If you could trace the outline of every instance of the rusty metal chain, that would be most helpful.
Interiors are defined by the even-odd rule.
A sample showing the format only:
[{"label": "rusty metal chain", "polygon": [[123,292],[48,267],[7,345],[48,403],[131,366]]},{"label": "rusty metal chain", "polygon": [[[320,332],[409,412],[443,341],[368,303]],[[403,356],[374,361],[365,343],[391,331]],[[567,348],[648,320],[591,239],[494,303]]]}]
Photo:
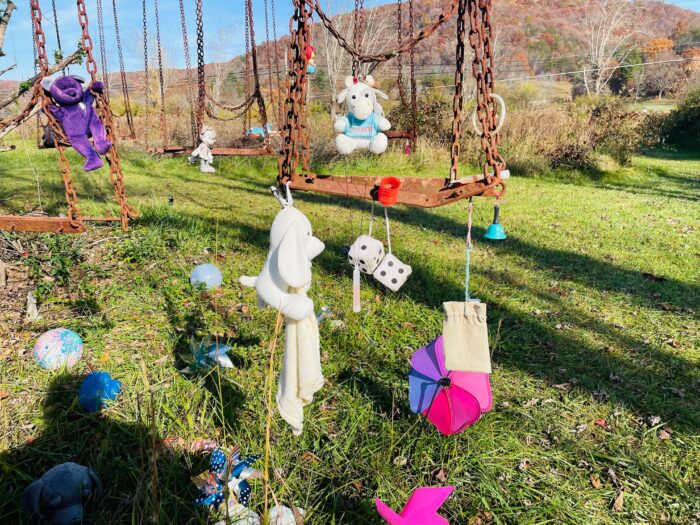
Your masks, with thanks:
[{"label": "rusty metal chain", "polygon": [[[247,0],[245,0],[245,7],[244,15],[245,21],[245,76],[244,80],[246,99],[251,98],[251,87],[250,83],[251,73],[250,37],[250,24],[249,5]],[[251,117],[249,109],[245,114],[243,125],[243,134],[246,135],[248,130],[251,126]]]},{"label": "rusty metal chain", "polygon": [[[109,102],[102,92],[93,92],[96,98],[96,111],[105,128],[106,137],[112,144],[109,150],[105,156],[109,166],[109,175],[110,181],[114,188],[114,197],[120,208],[121,225],[124,231],[128,230],[128,219],[137,217],[138,213],[128,205],[121,163],[117,146],[117,139],[114,128]],[[88,18],[85,0],[77,0],[79,23],[81,27],[81,41],[86,57],[86,66],[93,84],[97,79],[97,65],[94,58],[92,41],[88,27]]]},{"label": "rusty metal chain", "polygon": [[202,0],[196,0],[196,28],[197,50],[197,71],[198,93],[198,99],[196,116],[197,132],[201,131],[204,120],[206,94],[204,50],[203,14]]},{"label": "rusty metal chain", "polygon": [[283,112],[284,112],[281,97],[281,88],[280,63],[280,55],[277,36],[275,5],[275,0],[271,0],[271,13],[273,32],[275,63],[275,69],[277,97],[276,105],[278,117],[278,129],[281,129],[284,117]]},{"label": "rusty metal chain", "polygon": [[148,133],[151,127],[150,106],[150,101],[151,97],[150,90],[149,60],[148,56],[149,52],[148,47],[147,7],[146,0],[142,0],[143,37],[144,72],[145,95],[145,129],[143,134],[145,138],[145,142],[148,144],[149,140]]},{"label": "rusty metal chain", "polygon": [[112,0],[113,17],[114,21],[116,41],[118,54],[120,72],[120,76],[125,108],[125,113],[130,134],[132,140],[136,138],[134,123],[127,77],[126,75],[121,41],[116,0]]},{"label": "rusty metal chain", "polygon": [[309,20],[311,16],[311,8],[305,0],[293,0],[294,12],[290,22],[290,41],[287,58],[288,73],[286,79],[285,120],[281,131],[282,139],[282,148],[278,163],[278,185],[282,186],[296,175],[300,159],[302,163],[302,169],[308,173],[308,152],[309,148],[308,129],[306,124],[304,106],[306,95],[306,73],[307,62],[305,50],[309,43]]},{"label": "rusty metal chain", "polygon": [[165,90],[163,64],[161,36],[160,30],[159,9],[158,0],[153,0],[154,8],[156,33],[157,51],[159,83],[160,97],[160,120],[162,143],[165,148],[168,142],[168,137],[165,107]]},{"label": "rusty metal chain", "polygon": [[[271,51],[271,47],[269,27],[269,21],[268,0],[264,0],[264,7],[266,42],[265,44],[266,48],[266,60],[268,71],[268,86],[270,101],[274,103],[273,84],[273,73]],[[276,126],[278,130],[280,126],[279,115],[275,111]]]},{"label": "rusty metal chain", "polygon": [[[410,48],[409,53],[410,75],[411,103],[411,150],[415,152],[417,136],[417,117],[418,113],[417,102],[417,87],[415,69],[415,46]],[[409,0],[409,30],[410,38],[413,38],[415,28],[414,17],[414,0]]]},{"label": "rusty metal chain", "polygon": [[107,60],[107,55],[105,45],[105,37],[103,17],[103,9],[102,0],[96,0],[96,4],[98,28],[98,33],[100,57],[100,61],[102,80],[104,84],[105,96],[109,99],[110,84],[109,79],[109,74]]},{"label": "rusty metal chain", "polygon": [[[61,127],[49,109],[52,103],[48,95],[41,87],[41,80],[47,76],[49,69],[49,63],[46,53],[46,38],[42,26],[42,12],[38,0],[30,0],[31,17],[37,54],[37,61],[41,76],[34,86],[33,100],[40,100],[42,109],[46,116],[49,124],[54,132],[62,131]],[[77,195],[73,186],[72,177],[70,170],[70,165],[65,155],[65,149],[58,141],[56,133],[54,133],[54,145],[59,155],[59,165],[65,189],[65,198],[68,205],[67,218],[72,228],[80,229],[84,227],[83,218],[77,205]]]},{"label": "rusty metal chain", "polygon": [[256,99],[258,106],[259,114],[264,136],[264,143],[266,147],[269,145],[269,133],[267,129],[267,113],[260,83],[257,55],[257,50],[254,27],[253,14],[253,5],[252,0],[246,0],[247,4],[247,11],[249,19],[249,24],[251,51],[251,62],[253,75],[254,87],[253,95]]},{"label": "rusty metal chain", "polygon": [[[397,67],[398,71],[397,76],[397,85],[399,93],[399,98],[404,109],[407,105],[405,86],[403,80],[403,55],[399,54],[397,57]],[[402,47],[403,41],[403,25],[402,4],[402,0],[397,0],[397,41],[398,47]]]},{"label": "rusty metal chain", "polygon": [[352,77],[357,78],[360,74],[360,63],[357,57],[362,54],[363,31],[364,27],[364,0],[355,0],[355,6],[353,16],[353,47],[357,53],[357,55],[353,55],[352,60]]},{"label": "rusty metal chain", "polygon": [[473,0],[459,0],[458,8],[457,21],[456,67],[455,72],[455,90],[453,98],[453,114],[451,148],[451,158],[449,179],[453,182],[457,180],[458,176],[460,149],[460,144],[462,124],[464,70],[465,51],[466,47],[467,18],[468,14],[467,9],[467,3]]},{"label": "rusty metal chain", "polygon": [[179,0],[179,4],[181,25],[186,69],[186,86],[189,100],[190,110],[190,124],[193,148],[197,146],[197,136],[198,136],[196,119],[195,96],[193,86],[193,79],[190,54],[185,11],[184,4],[184,0]]},{"label": "rusty metal chain", "polygon": [[[484,175],[489,188],[493,188],[499,198],[504,194],[506,187],[500,175],[501,171],[505,169],[506,165],[498,150],[499,136],[494,132],[498,126],[498,109],[493,97],[495,80],[494,71],[494,32],[491,22],[492,0],[469,0],[469,16],[471,28],[469,36],[469,42],[474,52],[474,58],[472,62],[472,73],[476,82],[477,119],[480,123],[482,132],[480,142],[486,157],[484,168]],[[495,187],[501,187],[500,191],[496,191]],[[491,167],[493,175],[489,172]]]},{"label": "rusty metal chain", "polygon": [[56,38],[57,42],[57,48],[62,60],[64,58],[63,55],[59,26],[57,11],[56,4],[56,0],[52,0],[52,11],[54,23],[55,33]]},{"label": "rusty metal chain", "polygon": [[330,18],[323,10],[320,6],[319,0],[302,0],[316,13],[323,24],[329,32],[343,49],[355,60],[359,63],[378,63],[387,61],[402,53],[406,52],[430,36],[443,24],[450,19],[457,9],[458,0],[451,0],[449,4],[435,21],[421,30],[417,35],[403,43],[401,47],[383,51],[377,54],[369,55],[365,55],[355,49],[347,40],[334,26]]}]

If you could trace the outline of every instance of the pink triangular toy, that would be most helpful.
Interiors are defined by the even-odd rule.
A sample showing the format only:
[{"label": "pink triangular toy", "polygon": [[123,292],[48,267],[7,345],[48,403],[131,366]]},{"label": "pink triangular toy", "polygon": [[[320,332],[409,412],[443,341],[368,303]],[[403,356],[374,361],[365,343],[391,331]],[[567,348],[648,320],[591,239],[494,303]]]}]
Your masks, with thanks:
[{"label": "pink triangular toy", "polygon": [[390,525],[449,525],[449,522],[443,517],[436,513],[444,502],[456,488],[452,485],[447,487],[429,487],[416,489],[412,494],[401,513],[397,514],[379,499],[375,499],[378,512],[383,519]]}]

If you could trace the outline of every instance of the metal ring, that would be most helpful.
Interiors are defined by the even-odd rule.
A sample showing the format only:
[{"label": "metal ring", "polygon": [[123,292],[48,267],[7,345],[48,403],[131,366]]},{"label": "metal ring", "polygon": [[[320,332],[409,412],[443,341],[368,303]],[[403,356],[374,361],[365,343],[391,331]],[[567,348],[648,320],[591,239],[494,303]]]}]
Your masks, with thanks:
[{"label": "metal ring", "polygon": [[[504,99],[499,95],[495,93],[491,93],[490,96],[495,99],[499,102],[501,107],[501,111],[499,117],[499,122],[497,128],[493,131],[493,135],[499,133],[505,121],[507,112],[506,109],[506,105]],[[474,129],[478,135],[482,135],[482,130],[479,129],[477,119],[477,108],[475,108],[472,117],[472,122]]]}]

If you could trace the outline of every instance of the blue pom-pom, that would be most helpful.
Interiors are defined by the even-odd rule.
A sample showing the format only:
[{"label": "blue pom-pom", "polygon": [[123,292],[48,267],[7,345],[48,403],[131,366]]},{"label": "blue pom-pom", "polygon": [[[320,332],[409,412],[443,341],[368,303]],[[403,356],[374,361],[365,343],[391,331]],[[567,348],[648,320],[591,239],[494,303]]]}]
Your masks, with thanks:
[{"label": "blue pom-pom", "polygon": [[93,372],[85,378],[80,388],[79,395],[79,402],[81,407],[88,412],[95,412],[100,410],[105,407],[108,403],[114,400],[121,391],[121,382],[112,378],[108,372]]}]

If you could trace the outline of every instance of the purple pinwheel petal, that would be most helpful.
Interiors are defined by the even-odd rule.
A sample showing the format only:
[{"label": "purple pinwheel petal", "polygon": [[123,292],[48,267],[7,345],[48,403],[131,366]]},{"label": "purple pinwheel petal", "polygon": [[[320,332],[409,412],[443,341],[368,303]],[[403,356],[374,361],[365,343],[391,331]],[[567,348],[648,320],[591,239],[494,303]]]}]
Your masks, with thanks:
[{"label": "purple pinwheel petal", "polygon": [[442,336],[439,336],[436,340],[425,346],[417,350],[413,355],[411,359],[412,366],[415,371],[436,381],[448,374],[444,366],[444,354]]},{"label": "purple pinwheel petal", "polygon": [[414,369],[411,369],[409,373],[409,397],[411,410],[415,413],[422,413],[428,409],[434,398],[439,387],[437,381],[422,374]]}]

